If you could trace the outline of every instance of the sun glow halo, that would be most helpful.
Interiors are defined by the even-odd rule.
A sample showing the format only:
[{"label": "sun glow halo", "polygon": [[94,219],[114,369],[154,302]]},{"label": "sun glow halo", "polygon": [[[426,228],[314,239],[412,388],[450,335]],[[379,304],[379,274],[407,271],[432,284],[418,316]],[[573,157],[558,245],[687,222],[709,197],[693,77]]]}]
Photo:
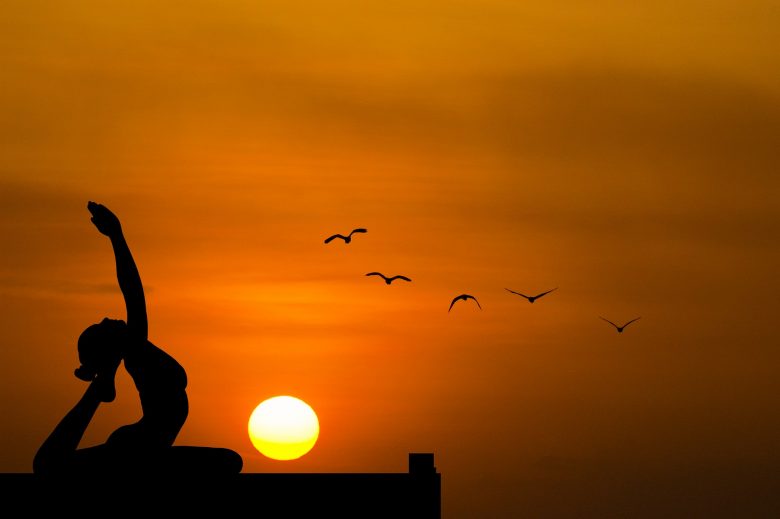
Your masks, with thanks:
[{"label": "sun glow halo", "polygon": [[277,460],[290,460],[299,458],[311,450],[319,436],[319,424],[317,416],[311,407],[300,399],[290,396],[278,396],[267,399],[257,406],[250,416],[248,427],[250,439],[257,450],[267,457]]}]

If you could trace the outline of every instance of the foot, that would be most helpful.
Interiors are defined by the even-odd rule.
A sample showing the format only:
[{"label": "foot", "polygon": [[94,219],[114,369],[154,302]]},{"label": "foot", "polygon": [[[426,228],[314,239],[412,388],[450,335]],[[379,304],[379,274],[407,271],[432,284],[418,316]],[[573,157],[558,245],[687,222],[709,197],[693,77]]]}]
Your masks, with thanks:
[{"label": "foot", "polygon": [[111,374],[99,374],[93,379],[92,383],[95,388],[97,398],[102,402],[112,402],[116,396],[116,392],[114,378],[115,372]]}]

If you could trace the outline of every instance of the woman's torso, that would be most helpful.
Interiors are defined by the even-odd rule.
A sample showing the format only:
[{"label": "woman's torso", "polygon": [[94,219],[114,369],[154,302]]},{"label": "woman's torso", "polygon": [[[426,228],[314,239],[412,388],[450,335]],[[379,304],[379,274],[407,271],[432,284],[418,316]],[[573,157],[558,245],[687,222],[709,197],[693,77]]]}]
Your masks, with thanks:
[{"label": "woman's torso", "polygon": [[188,415],[188,402],[186,392],[187,378],[185,370],[175,359],[147,340],[132,346],[124,358],[125,367],[132,378],[139,393],[143,415],[142,419],[135,424],[123,427],[114,432],[108,440],[112,444],[162,446],[171,446]]}]

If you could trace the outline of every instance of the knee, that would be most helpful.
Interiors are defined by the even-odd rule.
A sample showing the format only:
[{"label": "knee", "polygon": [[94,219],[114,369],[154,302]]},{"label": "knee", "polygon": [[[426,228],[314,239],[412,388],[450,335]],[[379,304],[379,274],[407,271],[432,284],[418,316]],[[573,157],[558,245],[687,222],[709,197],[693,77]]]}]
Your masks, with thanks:
[{"label": "knee", "polygon": [[240,473],[243,467],[243,460],[241,456],[236,452],[232,450],[228,449],[222,449],[223,465],[224,471],[227,473],[234,474]]},{"label": "knee", "polygon": [[48,475],[52,472],[52,464],[48,458],[39,451],[33,459],[33,473],[37,475]]}]

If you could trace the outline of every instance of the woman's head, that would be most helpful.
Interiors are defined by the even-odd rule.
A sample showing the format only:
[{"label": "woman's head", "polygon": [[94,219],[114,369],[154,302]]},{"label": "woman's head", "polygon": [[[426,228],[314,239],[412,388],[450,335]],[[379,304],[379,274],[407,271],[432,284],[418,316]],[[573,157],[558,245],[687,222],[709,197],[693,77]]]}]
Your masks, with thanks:
[{"label": "woman's head", "polygon": [[114,374],[121,360],[127,334],[126,324],[120,320],[112,320],[107,318],[97,324],[91,325],[83,331],[78,340],[78,350],[81,366],[75,370],[75,375],[86,382],[95,379],[102,379],[102,383],[105,384],[104,397],[106,401],[112,400],[115,393],[113,382]]}]

